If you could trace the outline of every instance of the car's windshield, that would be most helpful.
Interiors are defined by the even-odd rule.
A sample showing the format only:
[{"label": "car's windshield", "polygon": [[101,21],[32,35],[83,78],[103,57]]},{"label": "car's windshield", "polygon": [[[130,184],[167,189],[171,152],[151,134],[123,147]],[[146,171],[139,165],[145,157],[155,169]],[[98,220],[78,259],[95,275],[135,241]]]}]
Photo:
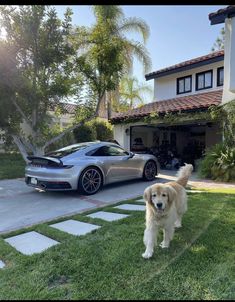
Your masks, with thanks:
[{"label": "car's windshield", "polygon": [[46,154],[44,155],[46,156],[58,158],[62,158],[63,157],[71,154],[82,149],[84,149],[90,146],[92,144],[88,143],[80,143],[82,144],[77,144],[68,146],[60,149],[58,150],[53,151]]}]

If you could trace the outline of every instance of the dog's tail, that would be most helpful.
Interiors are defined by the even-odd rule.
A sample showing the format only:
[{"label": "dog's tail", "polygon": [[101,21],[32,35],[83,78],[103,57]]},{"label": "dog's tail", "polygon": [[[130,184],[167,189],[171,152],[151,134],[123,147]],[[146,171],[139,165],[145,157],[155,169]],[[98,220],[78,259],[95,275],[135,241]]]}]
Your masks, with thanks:
[{"label": "dog's tail", "polygon": [[176,182],[184,187],[186,187],[188,180],[193,170],[193,165],[191,164],[185,164],[185,166],[181,167],[178,172],[177,174],[177,178]]}]

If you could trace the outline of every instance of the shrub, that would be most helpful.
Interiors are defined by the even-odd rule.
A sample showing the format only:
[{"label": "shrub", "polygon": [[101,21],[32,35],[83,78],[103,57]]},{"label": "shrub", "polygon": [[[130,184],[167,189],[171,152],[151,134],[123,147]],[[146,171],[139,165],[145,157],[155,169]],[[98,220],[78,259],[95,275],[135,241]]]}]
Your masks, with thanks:
[{"label": "shrub", "polygon": [[94,127],[90,124],[86,123],[85,124],[80,126],[80,127],[74,129],[74,131],[73,131],[75,139],[77,143],[84,142],[92,141],[96,140],[96,131]]},{"label": "shrub", "polygon": [[90,121],[79,127],[74,130],[74,135],[76,142],[80,143],[81,142],[96,141],[94,140],[107,141],[113,139],[113,134],[112,125],[106,121],[100,119],[97,119]]},{"label": "shrub", "polygon": [[96,134],[96,139],[101,141],[105,141],[112,140],[113,138],[113,132],[112,125],[106,121],[102,120],[99,120],[97,119],[91,122],[91,124],[95,128]]},{"label": "shrub", "polygon": [[231,147],[229,146],[225,143],[221,143],[212,147],[211,149],[207,150],[204,158],[201,162],[199,168],[199,174],[204,177],[212,178],[213,180],[230,182],[228,181],[235,181],[235,147]]}]

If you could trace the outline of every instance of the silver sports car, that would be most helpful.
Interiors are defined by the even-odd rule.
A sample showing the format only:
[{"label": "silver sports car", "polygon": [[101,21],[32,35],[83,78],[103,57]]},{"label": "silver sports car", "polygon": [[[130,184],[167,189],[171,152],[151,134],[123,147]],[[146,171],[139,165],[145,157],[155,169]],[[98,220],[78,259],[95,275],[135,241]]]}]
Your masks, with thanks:
[{"label": "silver sports car", "polygon": [[136,154],[126,151],[116,144],[107,142],[89,142],[71,145],[47,154],[41,157],[33,156],[27,157],[30,161],[25,170],[25,180],[27,185],[46,190],[77,190],[82,193],[88,195],[94,194],[104,185],[110,183],[138,178],[142,178],[148,181],[153,180],[157,174],[158,164],[156,157],[148,154]]}]

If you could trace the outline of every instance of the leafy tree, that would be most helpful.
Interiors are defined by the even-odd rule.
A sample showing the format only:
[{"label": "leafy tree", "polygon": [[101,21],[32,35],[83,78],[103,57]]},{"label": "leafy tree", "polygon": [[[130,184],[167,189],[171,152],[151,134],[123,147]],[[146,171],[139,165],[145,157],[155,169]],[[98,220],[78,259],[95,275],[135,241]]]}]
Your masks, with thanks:
[{"label": "leafy tree", "polygon": [[[52,143],[50,139],[53,134],[50,130],[50,123],[51,119],[48,115],[48,110],[53,102],[60,106],[60,100],[79,93],[82,83],[74,67],[74,61],[76,57],[76,52],[70,40],[72,27],[71,22],[72,11],[67,9],[63,21],[58,18],[55,9],[48,6],[38,5],[25,5],[21,6],[0,6],[1,26],[6,30],[6,38],[0,41],[0,105],[5,111],[1,110],[0,117],[1,118],[0,127],[5,131],[5,135],[11,136],[21,152],[26,161],[27,153],[42,154],[45,148]],[[27,128],[27,131],[22,130]]]},{"label": "leafy tree", "polygon": [[117,102],[116,111],[124,111],[132,109],[138,106],[140,106],[144,104],[144,95],[146,92],[149,96],[152,92],[152,90],[148,85],[144,84],[140,84],[138,83],[138,79],[135,77],[123,77],[120,83],[120,87],[119,91],[121,102]]},{"label": "leafy tree", "polygon": [[219,35],[214,43],[212,49],[211,47],[211,51],[223,50],[224,49],[225,35],[225,30],[223,26],[220,32],[220,35]]}]

